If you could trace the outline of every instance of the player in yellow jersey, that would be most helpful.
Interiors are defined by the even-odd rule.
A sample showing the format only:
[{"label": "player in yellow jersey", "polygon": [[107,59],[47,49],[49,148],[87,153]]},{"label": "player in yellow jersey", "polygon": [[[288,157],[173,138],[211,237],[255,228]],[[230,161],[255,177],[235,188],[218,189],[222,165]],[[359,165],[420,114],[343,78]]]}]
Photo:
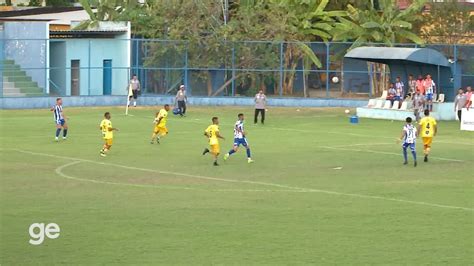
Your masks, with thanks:
[{"label": "player in yellow jersey", "polygon": [[110,150],[113,143],[113,131],[118,131],[118,129],[112,127],[111,116],[109,112],[104,113],[104,118],[101,122],[99,127],[102,133],[103,138],[105,143],[104,143],[103,147],[100,151],[100,155],[104,157],[105,157],[107,152]]},{"label": "player in yellow jersey", "polygon": [[424,146],[424,162],[428,162],[428,156],[430,152],[433,138],[437,133],[437,123],[435,119],[429,116],[430,112],[429,110],[425,110],[424,113],[425,117],[422,118],[419,123],[418,127],[418,131],[422,138]]},{"label": "player in yellow jersey", "polygon": [[167,120],[168,112],[170,108],[168,104],[165,104],[163,109],[162,109],[157,113],[155,118],[153,122],[155,124],[153,132],[151,139],[151,144],[154,144],[155,140],[158,145],[161,137],[167,134],[168,134],[168,130],[166,126]]},{"label": "player in yellow jersey", "polygon": [[206,148],[203,153],[203,155],[210,153],[214,157],[214,161],[213,165],[218,167],[217,159],[218,161],[218,156],[220,153],[219,138],[224,139],[225,138],[220,135],[219,128],[219,124],[218,117],[213,117],[212,120],[212,125],[208,126],[204,133],[204,134],[207,138],[208,136],[210,149]]}]

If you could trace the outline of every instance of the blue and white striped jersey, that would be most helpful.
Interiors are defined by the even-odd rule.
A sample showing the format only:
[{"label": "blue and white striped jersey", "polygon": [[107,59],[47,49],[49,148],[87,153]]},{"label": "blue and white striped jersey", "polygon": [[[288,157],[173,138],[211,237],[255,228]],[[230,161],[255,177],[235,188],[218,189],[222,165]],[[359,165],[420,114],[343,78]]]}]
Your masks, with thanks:
[{"label": "blue and white striped jersey", "polygon": [[404,126],[403,130],[405,133],[404,139],[403,142],[406,143],[415,143],[416,139],[416,136],[417,130],[413,125],[409,124],[408,124]]},{"label": "blue and white striped jersey", "polygon": [[53,112],[54,114],[54,119],[55,121],[59,121],[63,119],[64,119],[62,112],[63,111],[62,106],[63,105],[55,105],[54,108]]},{"label": "blue and white striped jersey", "polygon": [[238,120],[235,124],[234,129],[234,139],[240,139],[244,138],[243,131],[244,133],[244,126],[243,121]]},{"label": "blue and white striped jersey", "polygon": [[434,94],[435,92],[435,86],[436,86],[433,80],[425,80],[424,83],[425,89],[425,93],[428,94]]}]

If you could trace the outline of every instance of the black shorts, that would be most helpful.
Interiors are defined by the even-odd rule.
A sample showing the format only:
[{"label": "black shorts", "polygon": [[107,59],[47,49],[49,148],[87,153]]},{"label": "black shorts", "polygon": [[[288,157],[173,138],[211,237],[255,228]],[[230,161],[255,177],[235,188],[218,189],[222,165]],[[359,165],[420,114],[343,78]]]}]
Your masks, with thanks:
[{"label": "black shorts", "polygon": [[132,90],[132,92],[133,96],[132,94],[133,99],[137,99],[138,97],[138,90]]}]

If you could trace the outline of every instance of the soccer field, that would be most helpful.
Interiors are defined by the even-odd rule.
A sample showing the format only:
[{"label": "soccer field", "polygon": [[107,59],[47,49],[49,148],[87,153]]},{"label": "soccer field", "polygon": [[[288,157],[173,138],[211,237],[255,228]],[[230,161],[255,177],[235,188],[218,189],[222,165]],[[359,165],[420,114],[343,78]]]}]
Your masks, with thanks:
[{"label": "soccer field", "polygon": [[[419,166],[404,165],[400,144],[396,143],[404,122],[363,119],[356,125],[351,124],[341,108],[309,108],[298,111],[294,108],[272,108],[268,111],[266,125],[253,125],[253,109],[246,107],[190,107],[188,117],[168,116],[169,135],[162,139],[160,144],[149,144],[156,108],[131,108],[131,116],[125,117],[123,108],[66,108],[65,113],[69,118],[69,138],[65,141],[54,142],[54,123],[49,110],[1,110],[1,117],[1,236],[0,265],[48,264],[311,264],[434,264],[467,265],[474,261],[474,188],[473,184],[474,136],[473,132],[460,132],[458,122],[439,122],[439,132],[434,141],[429,163],[423,163],[421,139],[417,146]],[[240,111],[246,114],[246,130],[255,163],[247,164],[245,150],[240,151],[224,163],[221,156],[232,147],[233,126]],[[221,134],[227,139],[221,142],[220,167],[213,166],[211,157],[200,155],[208,143],[203,134],[212,116],[219,116]],[[121,130],[115,133],[113,148],[105,159],[99,156],[102,140],[98,126],[105,111],[111,111],[113,126]],[[28,229],[32,223],[58,223],[61,235],[56,239],[45,238],[41,245],[30,245]]]}]

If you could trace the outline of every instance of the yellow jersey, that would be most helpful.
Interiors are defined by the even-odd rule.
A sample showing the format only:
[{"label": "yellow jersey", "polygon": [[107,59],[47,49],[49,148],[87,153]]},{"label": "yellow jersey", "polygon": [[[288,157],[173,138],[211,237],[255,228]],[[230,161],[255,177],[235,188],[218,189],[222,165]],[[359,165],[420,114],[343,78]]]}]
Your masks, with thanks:
[{"label": "yellow jersey", "polygon": [[113,137],[113,131],[111,131],[112,127],[112,125],[111,121],[107,119],[103,119],[100,124],[100,128],[102,132],[103,138],[104,139],[112,139]]},{"label": "yellow jersey", "polygon": [[165,127],[166,125],[168,112],[164,109],[161,109],[157,115],[155,119],[156,123],[161,117],[161,121],[155,126],[160,127]]},{"label": "yellow jersey", "polygon": [[434,135],[434,128],[437,124],[436,120],[434,118],[430,117],[423,117],[420,121],[419,123],[421,127],[421,137],[433,137]]},{"label": "yellow jersey", "polygon": [[206,130],[205,131],[209,137],[209,145],[215,145],[219,144],[218,138],[217,135],[218,131],[219,133],[219,129],[218,125],[213,125],[215,124],[208,126]]}]

